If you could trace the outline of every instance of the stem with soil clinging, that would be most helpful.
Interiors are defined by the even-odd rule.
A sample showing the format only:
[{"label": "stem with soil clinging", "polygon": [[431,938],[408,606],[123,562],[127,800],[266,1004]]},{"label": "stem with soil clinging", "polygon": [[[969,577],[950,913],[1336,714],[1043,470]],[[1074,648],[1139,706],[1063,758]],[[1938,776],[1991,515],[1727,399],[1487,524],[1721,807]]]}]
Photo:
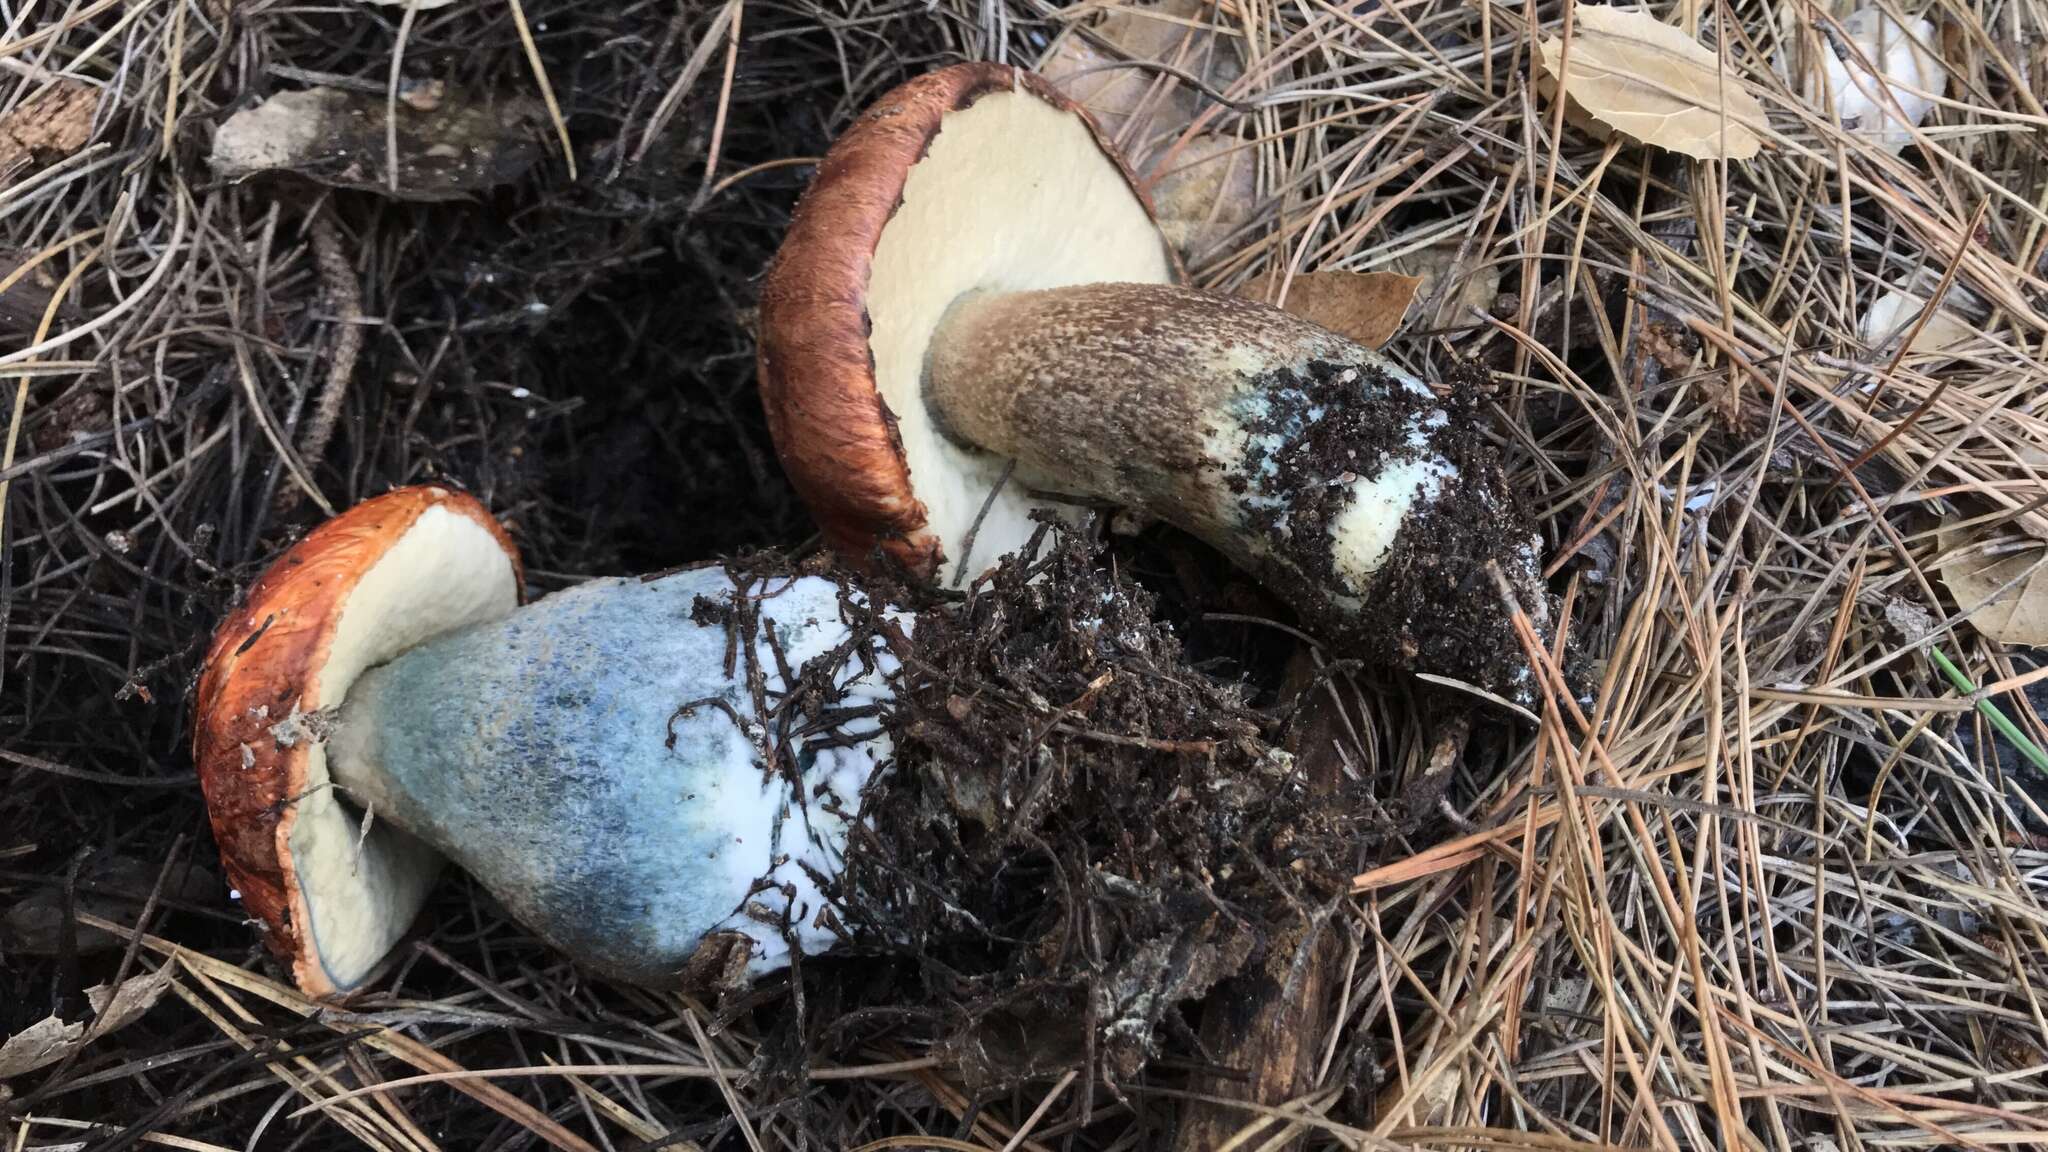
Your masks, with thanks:
[{"label": "stem with soil clinging", "polygon": [[[930,341],[924,384],[925,401],[946,434],[968,447],[1015,459],[1015,481],[1041,491],[1139,509],[1203,539],[1278,592],[1320,630],[1343,637],[1370,623],[1367,610],[1414,599],[1389,594],[1415,565],[1390,562],[1402,553],[1423,553],[1427,568],[1473,573],[1487,556],[1508,560],[1530,605],[1542,603],[1530,548],[1509,505],[1488,495],[1468,502],[1459,521],[1436,515],[1454,491],[1489,487],[1478,477],[1466,476],[1449,410],[1431,391],[1370,349],[1267,305],[1213,293],[1153,284],[1092,284],[1058,289],[963,296],[945,313]],[[1499,615],[1484,581],[1458,576],[1451,585],[1470,584],[1487,620]],[[1449,614],[1456,606],[1433,597],[1425,606]]]}]

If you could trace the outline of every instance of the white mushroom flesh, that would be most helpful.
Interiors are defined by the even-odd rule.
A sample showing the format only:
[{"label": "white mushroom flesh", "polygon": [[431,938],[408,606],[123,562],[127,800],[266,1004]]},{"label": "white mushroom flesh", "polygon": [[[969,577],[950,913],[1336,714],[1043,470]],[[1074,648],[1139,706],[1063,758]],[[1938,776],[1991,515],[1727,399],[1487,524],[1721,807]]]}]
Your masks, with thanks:
[{"label": "white mushroom flesh", "polygon": [[957,298],[979,291],[1002,293],[1110,281],[1167,284],[1173,275],[1164,244],[1139,199],[1082,120],[1025,91],[995,92],[947,115],[925,158],[911,170],[900,207],[884,230],[875,252],[867,298],[877,387],[895,417],[913,488],[948,559],[942,581],[977,573],[1025,545],[1036,527],[1029,513],[1047,504],[1013,483],[1002,487],[975,532],[972,557],[962,556],[968,533],[1003,473],[1004,459],[963,449],[942,436],[927,412],[920,389],[927,349],[941,318]]}]

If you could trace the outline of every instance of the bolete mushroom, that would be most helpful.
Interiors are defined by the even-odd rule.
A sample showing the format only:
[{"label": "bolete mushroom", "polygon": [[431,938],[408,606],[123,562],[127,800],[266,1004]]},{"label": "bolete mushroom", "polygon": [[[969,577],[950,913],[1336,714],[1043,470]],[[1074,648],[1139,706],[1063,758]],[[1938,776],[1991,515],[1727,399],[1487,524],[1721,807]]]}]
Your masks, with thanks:
[{"label": "bolete mushroom", "polygon": [[1497,562],[1531,616],[1545,615],[1535,532],[1511,494],[1475,419],[1376,352],[1270,306],[1175,285],[1181,274],[1128,167],[1081,109],[1032,74],[989,63],[945,68],[902,85],[865,113],[824,158],[762,286],[759,374],[770,428],[787,471],[836,549],[856,564],[880,552],[945,584],[973,575],[1031,538],[1033,510],[1107,503],[1139,510],[1205,540],[1287,600],[1312,626],[1383,663],[1459,676],[1505,691],[1526,676],[1487,562]]},{"label": "bolete mushroom", "polygon": [[[714,978],[786,965],[792,947],[818,951],[838,938],[826,890],[837,870],[862,788],[890,747],[871,706],[887,696],[895,662],[874,628],[863,595],[820,576],[736,580],[725,568],[703,567],[650,578],[595,580],[520,607],[521,565],[505,533],[473,497],[430,485],[378,496],[320,526],[273,563],[217,632],[199,687],[194,754],[228,875],[305,991],[326,996],[363,984],[414,919],[444,857],[468,871],[524,925],[592,969],[630,980],[659,983],[707,962]],[[798,678],[831,706],[810,716],[774,706],[790,689]]]}]

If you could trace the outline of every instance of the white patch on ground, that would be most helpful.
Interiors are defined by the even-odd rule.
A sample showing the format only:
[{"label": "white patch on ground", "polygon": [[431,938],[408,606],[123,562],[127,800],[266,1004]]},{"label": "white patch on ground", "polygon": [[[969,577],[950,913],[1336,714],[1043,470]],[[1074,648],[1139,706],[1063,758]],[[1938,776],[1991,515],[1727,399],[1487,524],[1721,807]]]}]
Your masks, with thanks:
[{"label": "white patch on ground", "polygon": [[[940,433],[922,400],[925,353],[940,318],[957,298],[975,291],[1013,292],[1099,282],[1168,283],[1171,278],[1164,242],[1136,196],[1078,117],[1054,109],[1029,93],[997,91],[946,117],[925,158],[910,173],[901,204],[874,251],[867,301],[878,390],[894,415],[917,498],[926,506],[929,530],[939,536],[951,569],[962,563],[962,542],[1006,461],[959,448]],[[997,496],[976,536],[969,578],[1025,545],[1035,527],[1028,514],[1043,504],[1012,482]]]},{"label": "white patch on ground", "polygon": [[[1931,21],[1920,17],[1903,26],[1879,8],[1862,8],[1841,21],[1854,50],[1847,59],[1830,43],[1823,48],[1821,59],[1826,87],[1839,122],[1854,136],[1869,140],[1895,155],[1914,141],[1912,129],[1922,123],[1947,85],[1948,73],[1937,56],[1923,46],[1936,44],[1936,31]],[[1820,94],[1809,89],[1808,98],[1820,107]]]},{"label": "white patch on ground", "polygon": [[332,90],[314,89],[280,93],[227,119],[216,132],[209,163],[219,177],[232,180],[260,172],[290,168],[321,152],[329,138],[329,122],[346,98]]},{"label": "white patch on ground", "polygon": [[[508,613],[517,606],[518,590],[510,559],[491,532],[469,518],[437,506],[425,510],[407,532],[363,575],[342,606],[326,664],[309,679],[314,697],[296,702],[303,713],[337,707],[359,674],[434,636]],[[410,926],[439,870],[439,857],[412,837],[384,822],[371,828],[356,854],[360,828],[330,787],[324,746],[310,747],[305,794],[299,797],[288,842],[310,923],[306,925],[314,951],[336,990],[347,990],[364,978]]]}]

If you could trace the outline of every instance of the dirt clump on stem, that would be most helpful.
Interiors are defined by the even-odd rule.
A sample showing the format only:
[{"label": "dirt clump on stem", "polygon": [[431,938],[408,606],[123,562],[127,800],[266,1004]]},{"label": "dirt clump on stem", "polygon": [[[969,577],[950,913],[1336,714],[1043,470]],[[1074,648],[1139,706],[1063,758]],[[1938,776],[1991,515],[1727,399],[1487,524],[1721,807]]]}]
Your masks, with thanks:
[{"label": "dirt clump on stem", "polygon": [[1540,542],[1484,431],[1481,400],[1492,384],[1488,373],[1476,364],[1460,363],[1448,374],[1447,419],[1428,433],[1430,447],[1452,463],[1454,470],[1431,501],[1415,506],[1375,575],[1367,595],[1374,606],[1354,639],[1366,650],[1399,666],[1463,669],[1474,684],[1509,695],[1524,695],[1529,681],[1529,667],[1488,564],[1490,560],[1528,601],[1522,609],[1547,617],[1535,560]]},{"label": "dirt clump on stem", "polygon": [[[1261,498],[1252,525],[1292,558],[1315,619],[1347,621],[1330,639],[1336,651],[1387,667],[1452,672],[1489,690],[1521,696],[1528,682],[1528,668],[1487,565],[1500,566],[1541,619],[1543,594],[1535,570],[1534,524],[1506,479],[1480,407],[1492,379],[1481,365],[1453,364],[1441,399],[1400,381],[1377,364],[1312,360],[1299,371],[1284,368],[1258,392],[1263,404],[1240,472],[1229,479],[1234,491]],[[1398,462],[1433,456],[1449,466],[1409,510],[1391,548],[1371,577],[1354,613],[1316,606],[1345,583],[1328,542],[1331,526],[1358,497],[1353,480],[1374,480]]]}]

